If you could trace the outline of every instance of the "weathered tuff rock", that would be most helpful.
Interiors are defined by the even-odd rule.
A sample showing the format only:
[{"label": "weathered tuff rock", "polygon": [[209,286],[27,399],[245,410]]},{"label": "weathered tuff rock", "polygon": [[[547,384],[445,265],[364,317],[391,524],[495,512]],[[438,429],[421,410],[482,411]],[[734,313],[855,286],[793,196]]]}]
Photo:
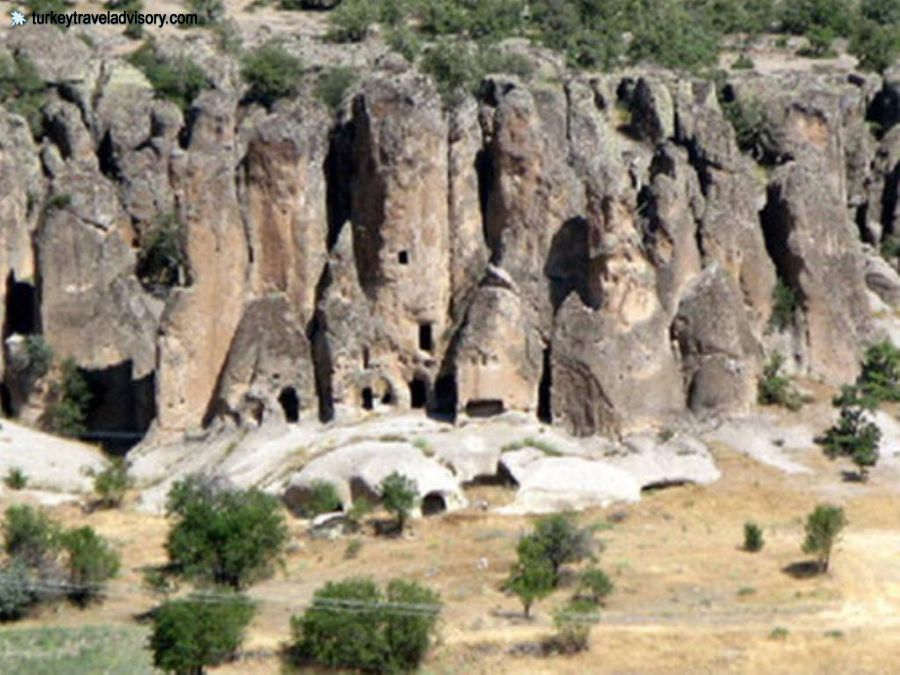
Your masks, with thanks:
[{"label": "weathered tuff rock", "polygon": [[[99,54],[73,37],[35,27],[7,39],[9,53],[31,58],[48,83],[42,132],[35,141],[22,117],[0,110],[0,314],[5,361],[14,337],[41,334],[60,356],[74,357],[95,391],[90,430],[143,433],[152,418],[157,433],[175,435],[214,423],[248,425],[360,416],[373,409],[422,408],[448,417],[520,410],[579,435],[624,433],[666,423],[677,416],[746,410],[767,349],[785,349],[794,369],[838,385],[855,377],[860,349],[871,336],[866,285],[893,304],[896,278],[867,259],[862,240],[875,246],[895,234],[900,152],[895,81],[830,74],[735,75],[723,95],[745,103],[761,101],[768,117],[758,161],[741,151],[713,84],[660,72],[547,78],[532,83],[498,75],[487,79],[479,94],[447,111],[431,80],[395,58],[385,58],[360,80],[335,116],[305,91],[266,110],[241,103],[236,63],[199,43],[187,46],[215,84],[184,111],[155,97],[143,75],[119,59]],[[137,275],[140,262],[161,222],[179,222],[185,258],[178,285],[162,291]],[[798,294],[799,310],[786,334],[772,335],[768,327],[777,278]],[[134,402],[132,414],[117,419],[110,409],[123,396]],[[880,121],[880,136],[874,136],[866,119]],[[161,42],[163,53],[183,48]]]}]

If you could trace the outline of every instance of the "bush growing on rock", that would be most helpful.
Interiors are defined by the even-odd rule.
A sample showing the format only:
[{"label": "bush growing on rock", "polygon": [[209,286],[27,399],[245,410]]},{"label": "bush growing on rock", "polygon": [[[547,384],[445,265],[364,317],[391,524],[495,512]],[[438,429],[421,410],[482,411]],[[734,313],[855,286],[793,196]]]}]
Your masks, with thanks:
[{"label": "bush growing on rock", "polygon": [[396,580],[389,582],[384,592],[371,579],[356,578],[337,582],[330,582],[316,592],[312,604],[302,615],[294,616],[291,621],[294,656],[302,661],[313,662],[329,668],[350,668],[374,672],[404,672],[413,670],[420,664],[432,642],[440,609],[440,599],[437,593],[415,582]]},{"label": "bush growing on rock", "polygon": [[269,574],[273,564],[282,551],[287,541],[287,527],[277,499],[256,489],[242,490],[222,487],[199,476],[192,476],[174,484],[168,496],[167,513],[177,520],[167,536],[166,548],[173,570],[186,577],[242,589],[252,582]]},{"label": "bush growing on rock", "polygon": [[807,35],[811,29],[822,28],[829,28],[834,34],[841,35],[848,34],[852,21],[852,5],[842,0],[792,0],[782,4],[781,26],[784,31],[797,35]]},{"label": "bush growing on rock", "polygon": [[39,138],[43,131],[43,116],[41,109],[45,101],[45,93],[48,85],[40,78],[37,70],[32,62],[24,56],[18,55],[14,58],[0,56],[0,102],[12,112],[20,115],[25,118],[34,137]]},{"label": "bush growing on rock", "polygon": [[308,518],[313,518],[323,513],[338,511],[342,510],[342,503],[334,484],[328,481],[322,480],[316,480],[310,485],[309,496],[303,508],[303,514]]},{"label": "bush growing on rock", "polygon": [[396,519],[397,531],[402,534],[410,513],[419,497],[418,487],[415,481],[397,472],[393,472],[381,482],[380,488],[382,503],[386,510],[395,515]]},{"label": "bush growing on rock", "polygon": [[337,66],[328,69],[321,74],[317,83],[315,91],[316,96],[334,112],[339,109],[346,93],[353,84],[356,78],[356,72],[350,67]]},{"label": "bush growing on rock", "polygon": [[127,58],[133,65],[141,70],[150,82],[157,96],[173,101],[185,112],[189,109],[195,98],[204,90],[210,87],[211,83],[201,68],[186,56],[167,60],[158,56],[152,43],[147,41]]},{"label": "bush growing on rock", "polygon": [[785,331],[793,326],[800,307],[800,297],[798,292],[779,276],[773,291],[773,302],[769,325],[777,331]]},{"label": "bush growing on rock", "polygon": [[186,232],[183,224],[175,213],[168,213],[160,216],[142,236],[140,250],[138,254],[136,272],[142,284],[157,295],[165,296],[170,288],[177,286],[186,286],[189,282]]},{"label": "bush growing on rock", "polygon": [[775,405],[782,406],[792,411],[799,410],[803,404],[803,399],[799,392],[794,388],[789,377],[781,373],[785,360],[781,354],[775,353],[764,367],[762,375],[758,383],[758,402],[762,405]]},{"label": "bush growing on rock", "polygon": [[303,68],[301,60],[288,52],[276,42],[268,42],[243,58],[241,66],[242,75],[248,86],[247,101],[260,103],[268,108],[278,99],[295,96],[298,92]]},{"label": "bush growing on rock", "polygon": [[809,514],[805,528],[806,536],[803,546],[803,552],[817,555],[817,564],[820,572],[825,574],[829,569],[833,548],[839,538],[841,532],[847,523],[846,517],[842,508],[827,504],[822,504],[817,506],[813,512]]},{"label": "bush growing on rock", "polygon": [[155,666],[167,672],[182,673],[202,673],[205,667],[218,665],[230,659],[242,644],[246,628],[253,616],[255,609],[250,601],[238,594],[231,596],[194,594],[186,598],[167,601],[153,611],[153,626],[149,642]]},{"label": "bush growing on rock", "polygon": [[68,358],[60,365],[59,378],[51,387],[51,398],[53,402],[49,405],[45,417],[45,425],[49,431],[68,437],[78,437],[84,435],[87,430],[86,424],[88,408],[93,397],[88,382],[74,360]]},{"label": "bush growing on rock", "polygon": [[894,64],[900,54],[900,33],[897,26],[884,26],[868,20],[861,22],[852,36],[848,48],[849,53],[857,57],[860,69],[881,73]]},{"label": "bush growing on rock", "polygon": [[362,42],[368,35],[372,26],[379,18],[377,5],[369,0],[343,0],[339,6],[329,15],[329,21],[331,28],[329,35],[335,42]]},{"label": "bush growing on rock", "polygon": [[900,400],[900,350],[887,339],[871,346],[866,350],[858,383],[862,394],[878,403],[886,401],[896,402]]}]

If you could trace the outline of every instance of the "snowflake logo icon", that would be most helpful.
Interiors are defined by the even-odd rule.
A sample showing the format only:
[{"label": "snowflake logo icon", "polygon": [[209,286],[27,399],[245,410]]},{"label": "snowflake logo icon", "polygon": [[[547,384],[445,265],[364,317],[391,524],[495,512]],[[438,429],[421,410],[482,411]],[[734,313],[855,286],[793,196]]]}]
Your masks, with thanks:
[{"label": "snowflake logo icon", "polygon": [[26,19],[25,15],[21,12],[17,10],[13,10],[11,13],[11,26],[20,26],[26,24]]}]

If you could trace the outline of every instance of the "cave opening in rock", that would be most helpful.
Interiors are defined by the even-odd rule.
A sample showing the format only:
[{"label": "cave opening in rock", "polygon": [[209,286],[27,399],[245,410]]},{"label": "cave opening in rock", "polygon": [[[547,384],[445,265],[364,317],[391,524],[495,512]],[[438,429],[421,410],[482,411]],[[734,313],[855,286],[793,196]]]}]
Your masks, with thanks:
[{"label": "cave opening in rock", "polygon": [[14,413],[13,409],[12,396],[8,386],[4,383],[0,383],[0,410],[5,417],[12,417]]},{"label": "cave opening in rock", "polygon": [[287,423],[295,423],[299,421],[300,401],[296,391],[293,387],[286,387],[279,393],[278,401],[282,408]]},{"label": "cave opening in rock", "polygon": [[407,250],[401,250],[398,254],[398,261],[400,265],[409,265],[409,255]]},{"label": "cave opening in rock", "polygon": [[498,415],[503,413],[505,409],[504,402],[500,399],[475,399],[467,402],[465,410],[467,415],[471,417],[488,417]]},{"label": "cave opening in rock", "polygon": [[427,397],[428,385],[425,379],[416,376],[409,385],[410,392],[411,408],[418,409],[424,408],[427,402]]},{"label": "cave opening in rock", "polygon": [[370,351],[368,347],[363,347],[362,354],[363,368],[367,370],[370,366]]},{"label": "cave opening in rock", "polygon": [[541,378],[539,383],[537,415],[539,420],[546,424],[552,424],[552,403],[551,399],[552,387],[551,348],[547,346],[543,351],[543,362]]},{"label": "cave opening in rock", "polygon": [[435,382],[435,406],[434,411],[437,415],[448,418],[452,421],[456,416],[458,401],[458,394],[457,383],[455,374],[450,373],[442,376]]},{"label": "cave opening in rock", "polygon": [[381,398],[381,403],[384,405],[394,405],[394,398],[393,391],[390,386],[387,386]]},{"label": "cave opening in rock", "polygon": [[433,345],[432,324],[430,323],[424,322],[419,324],[419,332],[418,336],[419,348],[424,351],[429,352],[433,352]]},{"label": "cave opening in rock", "polygon": [[86,439],[99,441],[108,452],[122,455],[139,442],[144,436],[156,414],[155,391],[155,374],[151,372],[142,378],[134,379],[132,361],[128,360],[103,369],[80,369],[90,391],[91,398],[86,412],[85,425],[87,429]]},{"label": "cave opening in rock", "polygon": [[436,515],[445,512],[447,509],[445,498],[440,493],[434,492],[430,492],[423,497],[421,505],[421,509],[423,516],[427,516]]},{"label": "cave opening in rock", "polygon": [[38,311],[37,294],[34,286],[30,283],[17,281],[12,271],[6,279],[6,294],[5,323],[3,331],[4,338],[13,334],[30,335],[38,332]]},{"label": "cave opening in rock", "polygon": [[365,387],[362,391],[362,405],[365,410],[372,410],[374,406],[374,400],[373,391],[371,387]]}]

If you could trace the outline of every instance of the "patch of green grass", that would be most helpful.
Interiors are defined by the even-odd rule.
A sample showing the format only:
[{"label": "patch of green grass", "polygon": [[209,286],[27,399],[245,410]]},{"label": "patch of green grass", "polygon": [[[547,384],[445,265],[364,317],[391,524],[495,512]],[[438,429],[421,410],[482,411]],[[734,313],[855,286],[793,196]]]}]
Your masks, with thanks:
[{"label": "patch of green grass", "polygon": [[744,597],[756,594],[756,589],[753,587],[741,587],[736,594],[740,597]]},{"label": "patch of green grass", "polygon": [[147,632],[139,627],[84,626],[77,628],[52,628],[6,629],[0,630],[0,673],[27,673],[31,675],[86,675],[100,673],[108,675],[135,675],[155,673],[150,653],[145,648]]},{"label": "patch of green grass", "polygon": [[501,448],[501,452],[511,451],[523,449],[527,447],[535,448],[550,457],[560,457],[564,454],[552,444],[547,441],[533,437],[527,437],[522,440],[505,445]]},{"label": "patch of green grass", "polygon": [[788,629],[783,627],[776,627],[772,629],[769,635],[769,638],[775,640],[784,640],[788,638],[789,633]]}]

